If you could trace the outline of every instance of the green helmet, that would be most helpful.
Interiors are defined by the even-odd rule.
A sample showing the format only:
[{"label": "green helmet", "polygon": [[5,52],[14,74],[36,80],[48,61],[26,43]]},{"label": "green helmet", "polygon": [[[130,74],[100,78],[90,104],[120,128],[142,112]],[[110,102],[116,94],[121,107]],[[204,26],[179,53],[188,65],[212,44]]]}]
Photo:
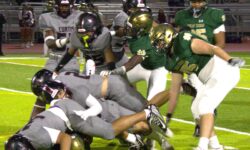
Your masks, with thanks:
[{"label": "green helmet", "polygon": [[173,39],[176,37],[177,33],[173,27],[172,25],[168,24],[160,24],[157,26],[152,28],[149,35],[152,46],[156,48],[158,53],[164,53],[168,52],[171,47],[172,47],[173,43]]},{"label": "green helmet", "polygon": [[138,10],[138,11],[133,12],[129,17],[127,21],[126,28],[126,33],[128,37],[140,37],[148,33],[149,33],[150,30],[152,26],[153,22],[153,18],[150,12],[142,10]]}]

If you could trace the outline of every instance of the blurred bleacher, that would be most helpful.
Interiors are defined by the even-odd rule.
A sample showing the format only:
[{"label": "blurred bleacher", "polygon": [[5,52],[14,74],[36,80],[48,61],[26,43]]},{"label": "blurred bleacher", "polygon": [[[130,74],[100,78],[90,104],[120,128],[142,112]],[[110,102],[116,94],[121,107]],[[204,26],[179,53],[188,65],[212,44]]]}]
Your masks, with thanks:
[{"label": "blurred bleacher", "polygon": [[[250,0],[214,0],[208,5],[210,6],[223,9],[225,12],[227,21],[226,22],[227,37],[230,42],[230,38],[235,39],[245,36],[250,36]],[[4,43],[10,43],[19,42],[20,38],[19,28],[18,21],[18,14],[22,7],[17,5],[10,0],[0,0],[0,12],[4,14],[8,22],[4,26]],[[94,3],[98,6],[100,12],[104,15],[104,24],[107,25],[111,23],[115,15],[122,9],[121,0],[103,1],[97,2]],[[169,7],[167,1],[149,0],[147,5],[151,7],[154,16],[157,16],[158,10],[163,7],[166,15],[170,16],[175,14],[175,10],[183,8],[184,7]],[[36,19],[37,21],[39,16],[43,11],[45,7],[46,3],[42,2],[27,2],[34,8]],[[35,42],[42,42],[42,36],[36,24],[35,31]]]}]

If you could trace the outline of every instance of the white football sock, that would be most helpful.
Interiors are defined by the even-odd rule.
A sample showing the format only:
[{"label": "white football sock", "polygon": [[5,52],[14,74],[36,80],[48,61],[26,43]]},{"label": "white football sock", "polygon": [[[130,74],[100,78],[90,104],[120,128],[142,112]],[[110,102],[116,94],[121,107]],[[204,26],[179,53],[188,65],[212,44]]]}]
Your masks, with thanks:
[{"label": "white football sock", "polygon": [[203,150],[208,150],[208,147],[209,139],[205,137],[201,137],[199,140],[198,147],[199,147]]}]

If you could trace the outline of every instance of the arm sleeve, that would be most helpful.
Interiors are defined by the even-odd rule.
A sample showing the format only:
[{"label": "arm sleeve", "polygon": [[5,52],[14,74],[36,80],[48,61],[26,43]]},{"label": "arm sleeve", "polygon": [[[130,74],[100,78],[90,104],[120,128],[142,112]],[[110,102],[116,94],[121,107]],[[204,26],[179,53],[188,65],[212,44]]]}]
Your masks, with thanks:
[{"label": "arm sleeve", "polygon": [[98,114],[102,112],[102,107],[100,103],[98,102],[96,98],[91,95],[89,95],[86,100],[86,103],[89,108],[90,109],[85,110],[89,116],[97,116]]}]

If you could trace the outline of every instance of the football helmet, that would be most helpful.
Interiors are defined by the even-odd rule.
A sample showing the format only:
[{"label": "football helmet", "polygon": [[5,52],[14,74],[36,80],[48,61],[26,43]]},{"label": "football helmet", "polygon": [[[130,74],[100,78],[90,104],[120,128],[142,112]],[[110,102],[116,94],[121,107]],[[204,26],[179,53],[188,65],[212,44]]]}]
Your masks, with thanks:
[{"label": "football helmet", "polygon": [[76,29],[77,29],[77,35],[80,40],[85,48],[90,48],[90,46],[91,42],[95,39],[101,34],[103,26],[102,22],[98,14],[93,12],[85,12],[79,16],[79,18]]},{"label": "football helmet", "polygon": [[173,27],[172,25],[168,24],[159,24],[159,25],[155,27],[151,30],[149,35],[152,46],[156,48],[158,53],[165,53],[169,51],[173,44],[173,39],[176,37],[177,33]]},{"label": "football helmet", "polygon": [[67,90],[65,85],[61,82],[57,80],[51,80],[49,81],[45,81],[43,85],[41,87],[41,95],[40,95],[43,101],[44,101],[49,104],[52,100],[56,98],[57,95],[60,90],[64,90],[66,92]]},{"label": "football helmet", "polygon": [[67,18],[71,13],[72,8],[74,3],[74,0],[55,0],[55,9],[57,10],[57,14],[61,17],[63,18]]},{"label": "football helmet", "polygon": [[189,7],[191,14],[192,12],[193,17],[196,18],[200,17],[200,16],[202,13],[207,7],[207,0],[190,0],[190,9]]},{"label": "football helmet", "polygon": [[72,141],[71,144],[71,150],[84,150],[85,148],[84,149],[85,145],[84,147],[84,141],[79,134],[75,133],[74,132],[71,136]]},{"label": "football helmet", "polygon": [[131,9],[142,8],[146,7],[146,1],[144,0],[123,0],[123,11],[128,14],[130,14],[130,11]]},{"label": "football helmet", "polygon": [[126,28],[126,34],[128,38],[135,37],[140,37],[148,33],[149,33],[150,30],[152,26],[153,22],[153,18],[150,12],[142,10],[138,10],[138,11],[132,13],[129,17],[127,21]]},{"label": "football helmet", "polygon": [[27,138],[23,137],[22,135],[16,134],[14,135],[8,139],[8,140],[5,144],[5,150],[35,150],[31,143],[29,142]]},{"label": "football helmet", "polygon": [[51,12],[52,12],[55,6],[54,7],[55,3],[54,0],[48,0],[47,4],[46,5],[46,11]]},{"label": "football helmet", "polygon": [[46,81],[50,80],[52,77],[53,73],[50,71],[46,69],[41,69],[43,70],[39,70],[33,77],[31,81],[31,89],[33,93],[37,96],[40,96],[42,91],[41,88],[41,87],[44,83]]}]

